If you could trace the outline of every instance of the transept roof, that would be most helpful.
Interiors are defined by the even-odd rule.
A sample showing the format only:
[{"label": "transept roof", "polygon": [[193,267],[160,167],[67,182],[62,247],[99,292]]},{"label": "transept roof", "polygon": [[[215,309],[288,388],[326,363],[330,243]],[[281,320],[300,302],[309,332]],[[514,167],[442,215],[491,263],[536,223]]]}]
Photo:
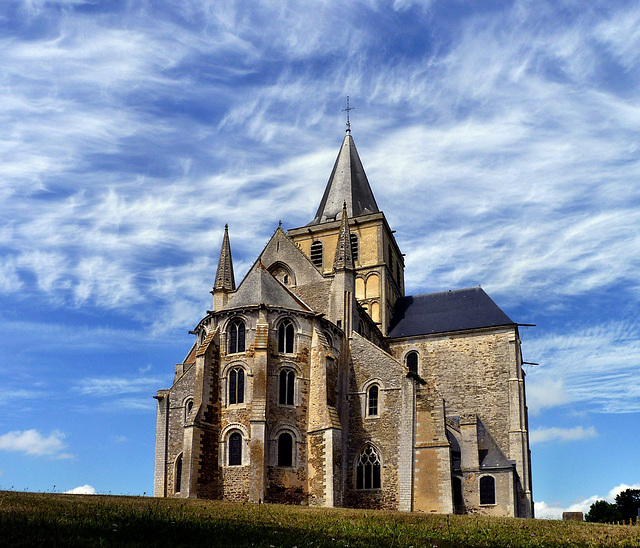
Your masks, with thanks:
[{"label": "transept roof", "polygon": [[476,287],[421,295],[404,297],[397,300],[394,309],[393,320],[388,337],[395,338],[479,328],[509,325],[515,324],[480,287]]}]

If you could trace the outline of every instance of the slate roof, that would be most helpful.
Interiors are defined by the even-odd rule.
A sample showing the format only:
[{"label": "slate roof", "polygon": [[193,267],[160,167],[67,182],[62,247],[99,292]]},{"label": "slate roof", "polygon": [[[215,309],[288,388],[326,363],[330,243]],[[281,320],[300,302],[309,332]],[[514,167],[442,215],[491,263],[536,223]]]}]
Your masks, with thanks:
[{"label": "slate roof", "polygon": [[378,212],[379,210],[350,132],[347,132],[343,142],[314,220],[309,225],[338,220],[345,201],[347,206],[347,213],[350,218]]},{"label": "slate roof", "polygon": [[224,309],[235,308],[245,306],[251,306],[263,304],[308,312],[312,310],[307,306],[267,271],[261,263],[256,263],[241,283],[236,292],[231,295]]},{"label": "slate roof", "polygon": [[476,287],[400,298],[395,304],[389,337],[394,338],[498,326],[515,324],[480,287]]}]

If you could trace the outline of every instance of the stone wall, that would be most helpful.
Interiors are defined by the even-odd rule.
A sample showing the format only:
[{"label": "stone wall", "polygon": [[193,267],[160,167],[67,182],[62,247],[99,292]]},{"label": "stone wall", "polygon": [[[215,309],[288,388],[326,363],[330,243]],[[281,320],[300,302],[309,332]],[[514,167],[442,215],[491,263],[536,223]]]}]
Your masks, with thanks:
[{"label": "stone wall", "polygon": [[[349,416],[349,442],[346,451],[346,468],[345,505],[356,507],[398,509],[400,501],[399,439],[403,428],[413,429],[413,424],[406,424],[400,420],[403,402],[402,383],[406,373],[402,364],[356,333],[354,333],[351,341],[352,365],[348,397],[350,403]],[[381,464],[381,489],[361,490],[356,489],[356,466],[361,450],[370,442],[379,453]],[[378,415],[372,417],[366,416],[366,406],[367,390],[373,382],[379,385],[379,408]]]},{"label": "stone wall", "polygon": [[509,437],[511,408],[509,398],[509,380],[516,366],[511,347],[515,338],[514,328],[499,328],[483,331],[466,332],[418,337],[391,341],[390,346],[392,355],[402,362],[408,350],[416,350],[419,354],[419,374],[424,378],[433,382],[435,387],[446,403],[447,415],[457,415],[475,413],[479,416],[505,455],[510,455]]}]

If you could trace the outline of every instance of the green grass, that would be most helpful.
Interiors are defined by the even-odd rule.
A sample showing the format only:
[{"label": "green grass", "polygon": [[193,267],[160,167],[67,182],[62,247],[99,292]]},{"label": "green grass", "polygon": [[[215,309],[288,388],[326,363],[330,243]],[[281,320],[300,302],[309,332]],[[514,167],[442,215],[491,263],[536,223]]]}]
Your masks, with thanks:
[{"label": "green grass", "polygon": [[473,547],[608,546],[640,547],[640,527],[604,525],[570,522],[465,516],[430,515],[348,509],[322,509],[297,506],[242,504],[213,501],[144,498],[140,497],[92,496],[11,492],[0,492],[0,546],[202,546],[313,547],[440,547],[469,546]]}]

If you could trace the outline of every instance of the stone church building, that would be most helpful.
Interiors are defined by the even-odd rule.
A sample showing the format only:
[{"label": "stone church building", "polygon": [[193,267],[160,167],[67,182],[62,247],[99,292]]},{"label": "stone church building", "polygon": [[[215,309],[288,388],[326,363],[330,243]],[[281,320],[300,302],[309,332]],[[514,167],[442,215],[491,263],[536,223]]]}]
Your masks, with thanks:
[{"label": "stone church building", "polygon": [[379,209],[348,128],[314,220],[305,226],[284,231],[279,225],[240,284],[235,283],[229,234],[226,226],[213,291],[213,307],[192,330],[196,340],[182,363],[176,365],[173,386],[157,392],[155,496],[186,497],[448,513],[473,513],[522,517],[533,517],[528,422],[518,324],[511,320],[480,287],[411,296],[405,295],[403,256],[383,213]]}]

